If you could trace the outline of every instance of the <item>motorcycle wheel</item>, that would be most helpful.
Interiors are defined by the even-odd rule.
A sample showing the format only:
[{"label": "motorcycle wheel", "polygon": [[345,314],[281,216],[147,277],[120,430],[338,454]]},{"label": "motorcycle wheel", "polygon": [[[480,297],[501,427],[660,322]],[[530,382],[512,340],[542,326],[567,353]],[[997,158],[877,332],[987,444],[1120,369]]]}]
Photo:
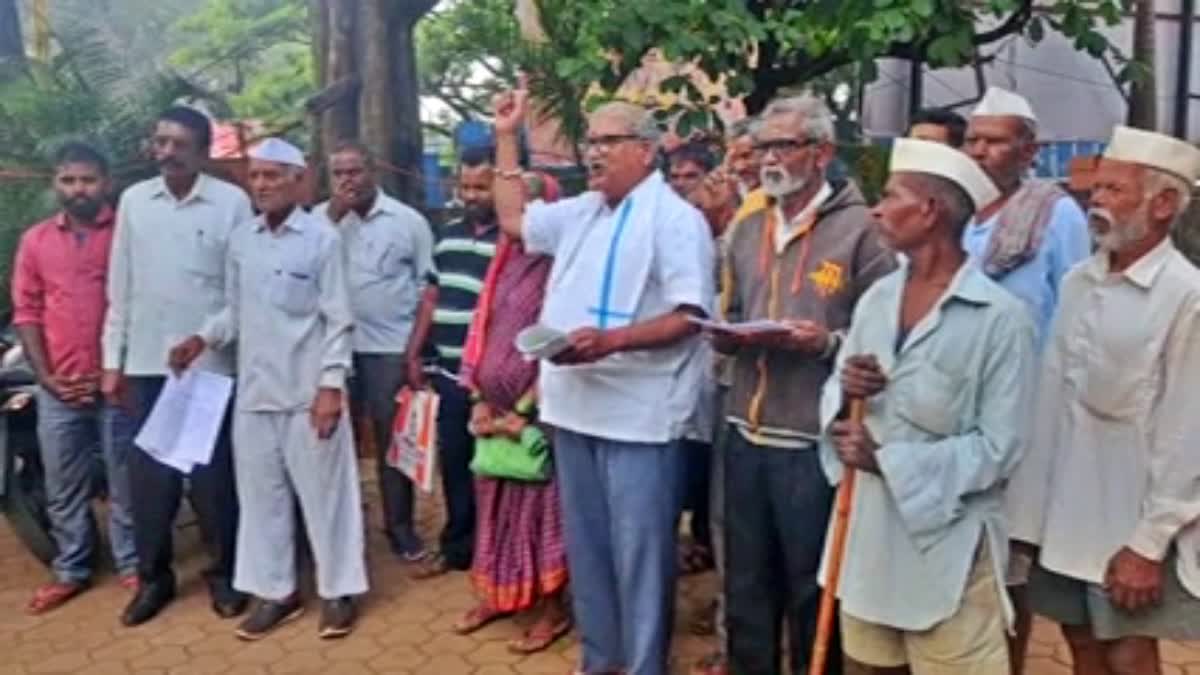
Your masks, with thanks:
[{"label": "motorcycle wheel", "polygon": [[47,525],[40,522],[34,501],[22,492],[10,493],[5,503],[4,511],[9,522],[18,537],[31,553],[45,565],[50,566],[57,552],[56,546],[49,535]]}]

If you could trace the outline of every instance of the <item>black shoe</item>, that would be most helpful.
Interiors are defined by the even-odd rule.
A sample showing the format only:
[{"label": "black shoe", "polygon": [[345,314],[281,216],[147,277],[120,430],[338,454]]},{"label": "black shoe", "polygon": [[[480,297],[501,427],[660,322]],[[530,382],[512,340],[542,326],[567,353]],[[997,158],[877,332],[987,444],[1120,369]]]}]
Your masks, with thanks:
[{"label": "black shoe", "polygon": [[238,638],[248,641],[253,641],[261,639],[278,627],[299,617],[303,612],[303,607],[297,595],[293,595],[288,600],[280,601],[258,600],[250,614],[238,627],[235,633]]},{"label": "black shoe", "polygon": [[154,582],[141,581],[136,594],[126,607],[122,614],[120,620],[124,626],[136,626],[144,623],[155,617],[166,605],[174,599],[176,590],[173,579]]},{"label": "black shoe", "polygon": [[353,600],[348,597],[323,601],[321,615],[319,623],[319,638],[324,639],[334,639],[344,637],[352,631],[356,620],[356,609]]},{"label": "black shoe", "polygon": [[226,579],[212,578],[208,580],[212,611],[225,620],[240,616],[245,610],[248,604],[248,598],[246,594],[236,591]]}]

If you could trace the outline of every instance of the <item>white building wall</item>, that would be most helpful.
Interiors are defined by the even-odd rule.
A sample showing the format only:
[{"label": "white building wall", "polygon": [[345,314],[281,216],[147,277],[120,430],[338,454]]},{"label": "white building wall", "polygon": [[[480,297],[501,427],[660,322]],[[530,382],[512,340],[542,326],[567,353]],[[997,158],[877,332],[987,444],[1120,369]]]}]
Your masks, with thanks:
[{"label": "white building wall", "polygon": [[[1012,37],[983,48],[984,53],[996,56],[984,69],[985,84],[1005,87],[1028,97],[1040,119],[1040,135],[1043,142],[1106,140],[1114,125],[1125,121],[1126,103],[1102,63],[1084,52],[1076,51],[1071,41],[1056,33],[1048,33],[1043,41],[1034,46],[1021,37]],[[909,65],[907,61],[880,61],[880,78],[866,88],[862,119],[865,132],[872,137],[902,135],[907,127]],[[1179,22],[1160,18],[1157,29],[1157,72],[1159,129],[1172,131],[1178,58]],[[923,107],[945,106],[981,95],[973,68],[925,70]],[[1132,19],[1104,32],[1127,55],[1132,47]],[[1190,105],[1189,140],[1200,141],[1200,99]],[[1200,93],[1200,48],[1193,44],[1191,91]],[[1158,0],[1159,14],[1178,13],[1180,0]],[[1200,24],[1194,29],[1194,42],[1200,42]],[[958,108],[959,113],[969,114],[971,103]]]}]

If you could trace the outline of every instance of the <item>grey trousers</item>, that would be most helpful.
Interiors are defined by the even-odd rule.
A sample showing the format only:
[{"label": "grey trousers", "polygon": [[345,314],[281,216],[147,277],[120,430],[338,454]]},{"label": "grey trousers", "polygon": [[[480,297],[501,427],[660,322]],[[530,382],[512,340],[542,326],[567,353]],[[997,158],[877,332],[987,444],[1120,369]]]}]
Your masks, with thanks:
[{"label": "grey trousers", "polygon": [[369,415],[376,449],[377,478],[381,497],[383,527],[393,551],[400,554],[415,554],[424,547],[416,534],[414,526],[414,494],[412,481],[400,471],[386,464],[386,455],[391,444],[391,430],[395,413],[395,395],[404,382],[405,359],[403,354],[354,354],[354,372],[350,388],[352,404]]},{"label": "grey trousers", "polygon": [[294,503],[298,498],[316,563],[317,588],[319,597],[333,599],[365,593],[368,588],[360,490],[352,432],[348,415],[344,415],[331,439],[318,440],[307,410],[294,412],[236,412],[234,418],[234,461],[241,510],[234,581],[235,589],[269,600],[284,600],[296,591],[295,547],[296,535]]}]

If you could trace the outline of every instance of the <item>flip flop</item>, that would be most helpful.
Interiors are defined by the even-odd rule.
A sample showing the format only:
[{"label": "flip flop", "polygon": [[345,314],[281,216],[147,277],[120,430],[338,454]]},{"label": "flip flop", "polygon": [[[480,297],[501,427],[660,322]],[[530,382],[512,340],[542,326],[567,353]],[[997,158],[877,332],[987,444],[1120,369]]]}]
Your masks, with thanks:
[{"label": "flip flop", "polygon": [[38,588],[26,607],[26,612],[31,615],[42,614],[58,607],[82,592],[86,588],[85,584],[58,582],[52,582]]},{"label": "flip flop", "polygon": [[444,556],[439,553],[434,553],[415,563],[416,568],[410,575],[411,579],[422,580],[429,579],[443,575],[449,572],[450,568]]},{"label": "flip flop", "polygon": [[500,619],[507,615],[507,613],[494,610],[482,606],[478,606],[471,610],[452,626],[452,629],[456,634],[465,636],[471,634]]},{"label": "flip flop", "polygon": [[545,650],[567,634],[572,629],[573,623],[570,618],[566,618],[552,626],[546,627],[546,624],[540,621],[532,627],[520,638],[514,639],[508,643],[508,650],[514,654],[529,655],[534,654]]}]

